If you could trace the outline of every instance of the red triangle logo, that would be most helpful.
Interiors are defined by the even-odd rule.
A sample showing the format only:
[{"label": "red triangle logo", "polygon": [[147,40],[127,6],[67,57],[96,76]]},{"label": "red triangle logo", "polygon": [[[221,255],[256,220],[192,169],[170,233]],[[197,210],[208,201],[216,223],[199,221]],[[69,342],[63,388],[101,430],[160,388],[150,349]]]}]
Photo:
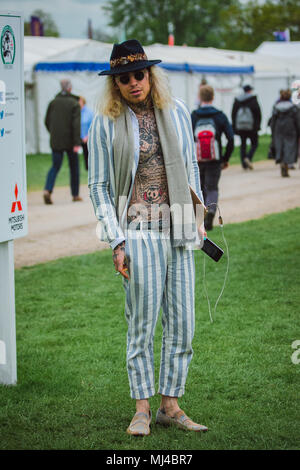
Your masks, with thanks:
[{"label": "red triangle logo", "polygon": [[11,213],[14,213],[16,209],[17,206],[18,208],[19,209],[17,210],[22,211],[22,208],[21,201],[18,200],[18,187],[16,183],[14,192],[15,194],[15,199],[17,200],[12,203]]}]

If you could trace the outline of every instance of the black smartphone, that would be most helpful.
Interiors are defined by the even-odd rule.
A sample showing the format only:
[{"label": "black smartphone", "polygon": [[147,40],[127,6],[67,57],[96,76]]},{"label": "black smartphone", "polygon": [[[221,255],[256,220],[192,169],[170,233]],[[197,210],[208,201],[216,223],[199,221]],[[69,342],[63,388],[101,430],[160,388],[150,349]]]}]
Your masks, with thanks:
[{"label": "black smartphone", "polygon": [[224,252],[220,247],[210,240],[211,239],[206,238],[201,249],[209,256],[215,261],[218,262],[224,253]]}]

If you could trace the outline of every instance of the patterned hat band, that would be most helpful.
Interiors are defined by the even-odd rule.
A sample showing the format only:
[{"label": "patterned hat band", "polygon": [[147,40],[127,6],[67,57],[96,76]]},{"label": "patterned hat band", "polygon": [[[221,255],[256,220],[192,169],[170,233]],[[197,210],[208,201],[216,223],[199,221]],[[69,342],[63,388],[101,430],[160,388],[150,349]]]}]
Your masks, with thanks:
[{"label": "patterned hat band", "polygon": [[124,73],[128,73],[142,69],[145,69],[153,66],[159,64],[162,60],[148,60],[145,52],[141,44],[135,39],[131,39],[119,44],[114,44],[112,52],[110,58],[110,70],[102,70],[99,74],[100,76],[107,75],[116,75]]},{"label": "patterned hat band", "polygon": [[114,68],[121,65],[125,65],[129,64],[133,62],[148,60],[146,54],[138,53],[136,54],[129,55],[125,57],[121,57],[116,59],[110,60],[110,67],[113,68]]}]

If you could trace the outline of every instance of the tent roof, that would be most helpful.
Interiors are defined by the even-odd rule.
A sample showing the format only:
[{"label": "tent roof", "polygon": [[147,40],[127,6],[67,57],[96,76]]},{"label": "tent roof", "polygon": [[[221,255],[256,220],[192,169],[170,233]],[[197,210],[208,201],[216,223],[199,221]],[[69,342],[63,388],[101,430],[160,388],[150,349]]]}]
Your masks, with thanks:
[{"label": "tent roof", "polygon": [[47,60],[51,57],[65,52],[71,49],[78,48],[82,47],[88,40],[76,39],[65,39],[53,37],[44,37],[24,36],[24,63],[25,81],[31,81],[31,75],[33,68],[38,62]]},{"label": "tent roof", "polygon": [[244,64],[238,59],[233,59],[222,56],[212,50],[212,49],[200,47],[176,46],[170,46],[159,44],[154,44],[145,48],[148,56],[154,59],[160,59],[163,61],[162,65],[167,69],[172,70],[176,64],[181,64],[185,65],[185,69],[200,72],[223,73],[253,73],[254,71],[252,64]]},{"label": "tent roof", "polygon": [[261,54],[270,55],[278,57],[293,58],[300,57],[300,41],[289,41],[291,42],[283,41],[266,41],[261,44],[255,51],[257,54]]},{"label": "tent roof", "polygon": [[88,42],[88,40],[78,39],[65,39],[53,37],[24,36],[24,64],[29,66],[41,60],[66,51],[75,47],[79,47]]},{"label": "tent roof", "polygon": [[[35,66],[35,70],[40,71],[67,71],[86,70],[95,72],[109,68],[109,59],[113,45],[91,40],[80,40],[57,38],[26,37],[25,46],[25,62],[28,68]],[[159,58],[163,61],[161,66],[168,70],[173,71],[192,71],[204,73],[247,74],[254,72],[252,64],[242,64],[238,59],[234,60],[214,54],[206,48],[199,48],[179,46],[170,46],[155,44],[144,48],[150,60],[151,59]]]},{"label": "tent roof", "polygon": [[268,75],[272,74],[281,75],[300,74],[300,63],[288,57],[285,57],[278,60],[278,58],[271,55],[262,54],[254,52],[249,52],[232,50],[228,50],[209,48],[213,52],[221,55],[231,59],[237,59],[245,65],[250,64],[254,65],[256,73],[261,75],[263,74]]}]

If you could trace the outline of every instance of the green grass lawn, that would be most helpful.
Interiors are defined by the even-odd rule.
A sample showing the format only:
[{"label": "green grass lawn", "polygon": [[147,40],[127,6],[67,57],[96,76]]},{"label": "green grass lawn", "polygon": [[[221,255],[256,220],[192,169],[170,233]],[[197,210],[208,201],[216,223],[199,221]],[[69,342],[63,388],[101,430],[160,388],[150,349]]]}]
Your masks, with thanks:
[{"label": "green grass lawn", "polygon": [[[29,191],[40,190],[44,188],[47,173],[51,166],[52,159],[51,155],[45,154],[31,154],[27,156],[27,186]],[[258,149],[254,157],[254,161],[265,160],[267,157],[270,140],[270,135],[264,135],[260,137]],[[65,154],[62,166],[56,181],[56,186],[65,186],[69,184],[69,171],[67,154]],[[79,155],[80,163],[80,183],[87,184],[87,172],[85,169],[84,164],[83,155]],[[230,164],[236,164],[240,163],[239,147],[236,147],[230,160]]]},{"label": "green grass lawn", "polygon": [[[292,342],[300,338],[299,325],[299,250],[300,208],[287,212],[244,223],[228,225],[224,229],[230,252],[230,267],[228,283],[215,315],[214,322],[210,323],[207,304],[203,291],[203,252],[195,252],[196,268],[196,329],[194,341],[194,357],[191,363],[184,397],[180,398],[180,405],[192,417],[209,427],[207,434],[187,433],[178,429],[161,428],[153,424],[150,437],[140,438],[129,437],[125,432],[134,411],[134,401],[130,399],[125,362],[126,340],[126,323],[123,311],[124,295],[120,277],[115,276],[110,250],[65,259],[16,270],[16,305],[18,380],[17,386],[0,388],[0,449],[100,449],[131,450],[258,449],[299,449],[299,384],[300,364],[291,363]],[[226,267],[226,257],[217,264],[206,257],[206,277],[211,300],[214,305],[222,286]],[[159,321],[155,341],[156,376],[160,357],[161,325]],[[224,247],[220,229],[216,228],[211,234],[212,240]],[[150,401],[154,414],[159,404],[159,396],[154,396]]]}]

